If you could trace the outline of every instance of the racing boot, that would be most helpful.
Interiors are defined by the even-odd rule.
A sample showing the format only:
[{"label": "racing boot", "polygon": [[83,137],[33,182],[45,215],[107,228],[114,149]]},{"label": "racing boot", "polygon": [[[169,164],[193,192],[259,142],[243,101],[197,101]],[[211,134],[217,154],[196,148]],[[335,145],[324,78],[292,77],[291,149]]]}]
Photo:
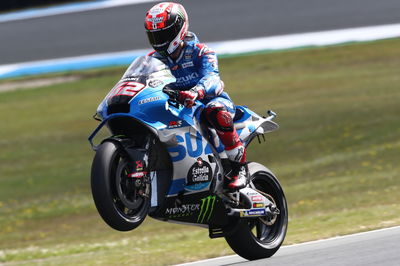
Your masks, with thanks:
[{"label": "racing boot", "polygon": [[235,162],[231,162],[232,166],[232,170],[226,175],[227,183],[226,187],[231,190],[239,190],[243,188],[247,185],[248,181],[248,175],[247,166],[248,165]]},{"label": "racing boot", "polygon": [[227,188],[231,190],[239,190],[247,185],[248,181],[248,171],[246,161],[246,150],[242,143],[238,143],[236,147],[232,149],[225,149],[231,164],[231,171],[226,175],[227,183]]}]

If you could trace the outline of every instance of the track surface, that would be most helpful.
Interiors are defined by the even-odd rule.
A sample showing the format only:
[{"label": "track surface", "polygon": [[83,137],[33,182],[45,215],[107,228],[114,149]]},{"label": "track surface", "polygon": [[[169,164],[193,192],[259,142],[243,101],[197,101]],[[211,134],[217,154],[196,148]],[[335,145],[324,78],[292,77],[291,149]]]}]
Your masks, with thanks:
[{"label": "track surface", "polygon": [[[400,0],[340,0],[336,1],[324,0],[261,0],[243,1],[221,0],[217,1],[209,0],[202,1],[188,1],[184,3],[190,17],[190,29],[198,34],[201,40],[206,42],[295,33],[396,23],[400,23]],[[128,50],[149,47],[143,28],[144,14],[154,3],[140,4],[38,18],[0,23],[0,65],[12,63],[93,54]]]},{"label": "track surface", "polygon": [[264,265],[283,266],[301,266],[305,265],[332,266],[374,266],[378,265],[391,266],[396,266],[400,265],[400,254],[399,250],[400,238],[400,227],[390,228],[362,233],[324,240],[316,241],[295,245],[282,247],[274,256],[268,259],[253,261],[249,262],[238,256],[229,256],[191,263],[183,264],[181,266],[199,266],[203,265],[212,266],[223,265],[258,266]]}]

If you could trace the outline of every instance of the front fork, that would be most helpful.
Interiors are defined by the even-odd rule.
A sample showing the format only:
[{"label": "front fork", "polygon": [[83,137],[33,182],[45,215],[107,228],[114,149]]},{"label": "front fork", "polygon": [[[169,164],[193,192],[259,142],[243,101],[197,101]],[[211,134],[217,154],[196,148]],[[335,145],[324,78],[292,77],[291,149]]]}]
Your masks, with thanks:
[{"label": "front fork", "polygon": [[129,171],[127,174],[128,181],[130,184],[131,189],[136,191],[140,196],[145,197],[150,197],[151,187],[151,183],[149,163],[149,152],[151,143],[154,139],[151,137],[146,138],[142,143],[138,143],[133,139],[121,135],[119,136],[114,136],[106,140],[111,141],[118,142],[122,147],[125,151],[125,153],[129,162]]},{"label": "front fork", "polygon": [[[137,193],[141,196],[149,198],[150,197],[151,181],[149,171],[144,171],[144,169],[133,168],[133,171],[127,177],[131,178],[134,185],[134,189],[139,192]],[[145,165],[146,162],[142,161],[139,161],[141,160],[133,162],[137,165]]]}]

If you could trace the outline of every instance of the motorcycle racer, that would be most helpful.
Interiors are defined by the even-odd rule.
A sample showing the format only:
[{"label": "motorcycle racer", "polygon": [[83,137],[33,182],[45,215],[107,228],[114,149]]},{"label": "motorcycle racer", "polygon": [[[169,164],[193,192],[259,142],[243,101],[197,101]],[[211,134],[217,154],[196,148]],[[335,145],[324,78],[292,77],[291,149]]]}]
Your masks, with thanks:
[{"label": "motorcycle racer", "polygon": [[214,128],[224,147],[231,165],[231,170],[226,176],[228,189],[237,190],[246,186],[247,181],[246,149],[241,141],[235,128],[233,122],[236,108],[229,96],[224,90],[224,84],[219,75],[217,55],[206,44],[200,43],[196,35],[188,30],[188,17],[183,5],[171,2],[163,2],[154,6],[146,13],[145,28],[150,43],[154,49],[149,55],[159,59],[169,67],[177,81],[169,87],[179,91],[178,101],[182,103],[185,107],[190,108],[194,105],[195,100],[199,100],[205,104],[203,115],[206,119],[208,126]]}]

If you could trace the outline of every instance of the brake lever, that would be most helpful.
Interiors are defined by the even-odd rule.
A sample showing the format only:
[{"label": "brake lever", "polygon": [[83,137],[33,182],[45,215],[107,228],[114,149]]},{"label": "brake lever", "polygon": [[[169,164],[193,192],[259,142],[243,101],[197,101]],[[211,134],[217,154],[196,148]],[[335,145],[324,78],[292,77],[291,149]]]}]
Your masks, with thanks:
[{"label": "brake lever", "polygon": [[[182,105],[185,105],[181,103],[176,99],[179,97],[179,92],[176,90],[171,89],[166,87],[164,87],[162,91],[168,95],[169,97],[168,101],[167,101],[169,105],[176,107],[174,108],[179,108],[181,104]],[[197,105],[196,100],[192,106],[196,106]]]}]

